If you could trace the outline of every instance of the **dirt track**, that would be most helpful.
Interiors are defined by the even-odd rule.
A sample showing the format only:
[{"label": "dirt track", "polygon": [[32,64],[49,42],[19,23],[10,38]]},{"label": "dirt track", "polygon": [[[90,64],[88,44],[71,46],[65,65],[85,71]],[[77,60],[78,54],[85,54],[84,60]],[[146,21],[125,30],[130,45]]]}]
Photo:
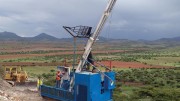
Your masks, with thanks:
[{"label": "dirt track", "polygon": [[[119,68],[173,68],[169,66],[164,66],[154,65],[150,65],[137,62],[128,62],[116,61],[112,61],[111,64],[112,67]],[[100,63],[110,67],[110,61],[101,61]]]},{"label": "dirt track", "polygon": [[[129,62],[115,61],[111,61],[111,67],[114,68],[112,67],[117,68],[174,68],[169,66],[151,65],[145,64],[137,62]],[[51,63],[53,62],[49,63],[37,62],[4,62],[0,63],[2,66],[55,66],[64,65],[64,63],[62,62],[57,62]],[[109,67],[110,67],[110,61],[100,61],[102,62],[98,62],[105,65]],[[66,64],[67,66],[71,66],[73,64],[67,63]],[[96,65],[98,66],[97,63]]]},{"label": "dirt track", "polygon": [[50,99],[45,99],[41,97],[37,91],[35,91],[36,87],[24,86],[18,87],[14,86],[16,87],[11,87],[9,84],[2,80],[0,80],[0,101],[55,101]]}]

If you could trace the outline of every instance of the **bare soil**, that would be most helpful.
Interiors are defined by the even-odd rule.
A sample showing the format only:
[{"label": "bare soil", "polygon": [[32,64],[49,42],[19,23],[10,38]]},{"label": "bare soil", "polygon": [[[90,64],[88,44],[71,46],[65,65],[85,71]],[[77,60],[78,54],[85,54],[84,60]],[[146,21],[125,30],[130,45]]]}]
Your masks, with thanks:
[{"label": "bare soil", "polygon": [[[115,61],[111,61],[111,67],[114,68],[173,68],[175,67],[167,66],[153,65],[145,64],[138,62],[131,62]],[[47,61],[47,63],[41,62],[4,62],[0,63],[2,66],[52,66],[65,65],[65,63],[63,62],[52,62],[48,63]],[[110,67],[110,61],[101,61],[98,63],[104,64],[106,66]],[[70,66],[73,64],[69,63],[66,63],[66,66]],[[97,63],[96,65],[98,66]]]},{"label": "bare soil", "polygon": [[[111,67],[118,68],[172,68],[174,67],[166,66],[154,65],[150,65],[137,62],[129,62],[115,61],[111,61]],[[99,63],[101,63],[109,67],[110,65],[110,61],[102,61]]]},{"label": "bare soil", "polygon": [[6,82],[7,81],[1,80],[0,81],[0,101],[55,101],[51,99],[45,99],[41,97],[38,91],[37,91],[35,86],[15,86],[13,87]]}]

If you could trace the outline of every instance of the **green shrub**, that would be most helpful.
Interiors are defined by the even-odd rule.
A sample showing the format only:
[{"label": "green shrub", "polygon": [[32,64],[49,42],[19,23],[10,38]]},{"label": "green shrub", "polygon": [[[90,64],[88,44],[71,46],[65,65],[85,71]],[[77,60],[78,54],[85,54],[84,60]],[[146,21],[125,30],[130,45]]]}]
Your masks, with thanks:
[{"label": "green shrub", "polygon": [[54,78],[49,78],[45,81],[44,81],[43,85],[44,84],[48,86],[55,86],[56,79]]}]

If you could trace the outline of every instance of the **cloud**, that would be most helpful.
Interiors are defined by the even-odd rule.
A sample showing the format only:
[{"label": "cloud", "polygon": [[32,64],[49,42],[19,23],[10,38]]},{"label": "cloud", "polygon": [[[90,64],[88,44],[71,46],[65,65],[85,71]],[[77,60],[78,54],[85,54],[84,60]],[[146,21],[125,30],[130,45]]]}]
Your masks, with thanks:
[{"label": "cloud", "polygon": [[[180,3],[180,1],[178,0],[120,0],[116,6],[114,13],[113,20],[112,18],[112,23],[120,22],[121,24],[117,25],[114,29],[115,36],[117,36],[130,39],[156,39],[164,37],[172,37],[179,36],[180,34],[180,29],[177,27],[180,26],[180,18],[179,20],[180,14],[180,6],[178,6]],[[122,21],[126,21],[126,24],[122,26]],[[119,31],[115,30],[118,26],[119,27]]]},{"label": "cloud", "polygon": [[[84,25],[93,26],[94,30],[107,4],[108,0],[45,0],[0,0],[0,31],[5,30],[14,32],[22,36],[34,36],[40,33],[47,33],[54,36],[61,37],[71,37],[64,30],[62,27],[64,25],[69,26]],[[106,36],[105,35],[108,28],[111,29],[109,33],[111,33],[111,37],[114,38],[143,39],[155,39],[163,37],[171,37],[178,36],[180,31],[179,27],[180,25],[180,0],[117,0],[114,10],[104,29],[102,35]]]}]

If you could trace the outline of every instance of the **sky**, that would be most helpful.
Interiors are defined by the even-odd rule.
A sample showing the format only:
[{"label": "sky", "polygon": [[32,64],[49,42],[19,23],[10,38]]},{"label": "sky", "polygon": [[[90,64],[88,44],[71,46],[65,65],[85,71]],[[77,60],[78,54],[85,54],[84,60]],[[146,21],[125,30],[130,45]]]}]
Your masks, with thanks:
[{"label": "sky", "polygon": [[[37,35],[41,33],[46,33],[53,36],[60,38],[71,37],[61,26],[68,26],[72,27],[80,25],[92,26],[94,30],[100,19],[106,7],[108,0],[0,0],[0,32],[6,31],[15,33],[20,36],[25,37],[32,37]],[[103,29],[101,36],[109,38],[124,39],[139,40],[137,39],[153,40],[161,38],[168,38],[180,36],[180,0],[117,0],[116,4]]]}]

